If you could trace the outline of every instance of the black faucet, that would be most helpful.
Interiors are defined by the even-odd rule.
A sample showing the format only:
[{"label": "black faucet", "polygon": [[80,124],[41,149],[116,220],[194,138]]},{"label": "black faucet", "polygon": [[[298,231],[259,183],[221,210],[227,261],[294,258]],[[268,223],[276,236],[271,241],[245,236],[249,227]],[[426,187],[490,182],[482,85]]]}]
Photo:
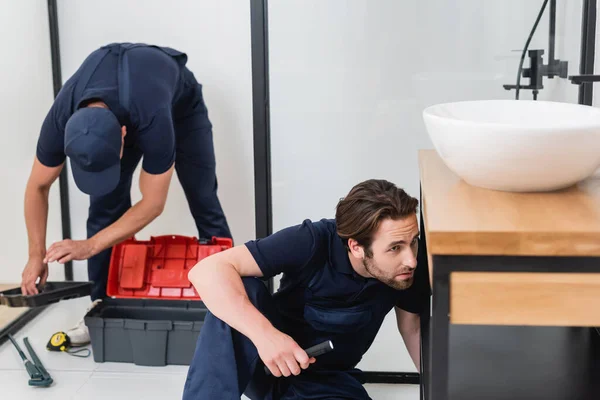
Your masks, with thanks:
[{"label": "black faucet", "polygon": [[[529,84],[527,85],[519,85],[519,89],[528,89],[533,90],[534,99],[537,98],[540,89],[543,89],[543,77],[546,76],[550,78],[557,76],[563,78],[567,78],[568,74],[568,62],[555,59],[551,59],[547,65],[544,64],[543,59],[544,50],[540,49],[536,49],[534,50],[529,50],[528,55],[530,59],[530,67],[522,70],[522,76],[530,79]],[[518,85],[502,85],[507,90],[516,89]]]},{"label": "black faucet", "polygon": [[[550,0],[549,23],[549,35],[548,40],[549,59],[547,65],[544,64],[543,59],[544,50],[540,49],[529,50],[528,55],[530,59],[530,68],[522,68],[525,55],[526,54],[522,53],[521,60],[519,67],[517,85],[502,85],[506,90],[517,89],[516,98],[519,99],[519,91],[522,89],[529,89],[533,91],[533,97],[536,101],[540,89],[543,89],[543,77],[546,76],[552,80],[556,75],[562,78],[567,78],[568,72],[568,62],[555,59],[556,14],[556,0]],[[548,0],[545,0],[543,4],[525,45],[523,52],[526,51],[538,25],[539,21],[545,10]],[[520,76],[531,79],[528,85],[520,85]]]}]

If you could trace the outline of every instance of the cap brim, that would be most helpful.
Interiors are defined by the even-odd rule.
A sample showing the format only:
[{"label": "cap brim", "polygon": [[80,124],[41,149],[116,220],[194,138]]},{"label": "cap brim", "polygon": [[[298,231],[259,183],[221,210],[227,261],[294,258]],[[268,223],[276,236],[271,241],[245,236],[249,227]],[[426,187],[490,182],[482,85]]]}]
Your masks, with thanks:
[{"label": "cap brim", "polygon": [[75,183],[80,190],[85,193],[92,196],[100,196],[105,195],[113,191],[118,185],[120,178],[120,162],[100,172],[90,172],[80,169],[75,163],[71,162],[71,167]]}]

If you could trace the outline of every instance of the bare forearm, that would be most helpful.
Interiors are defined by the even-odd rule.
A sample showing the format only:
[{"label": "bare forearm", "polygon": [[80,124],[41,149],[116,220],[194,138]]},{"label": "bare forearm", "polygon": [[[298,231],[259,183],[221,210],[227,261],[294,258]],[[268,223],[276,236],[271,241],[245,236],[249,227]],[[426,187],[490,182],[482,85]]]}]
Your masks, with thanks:
[{"label": "bare forearm", "polygon": [[93,253],[94,255],[123,241],[141,230],[157,217],[162,212],[161,208],[143,202],[143,199],[125,212],[122,217],[112,224],[99,232],[90,239],[93,244]]},{"label": "bare forearm", "polygon": [[241,278],[238,273],[232,265],[225,263],[211,262],[210,258],[196,265],[189,275],[189,278],[207,307],[214,315],[247,337],[253,342],[270,330],[274,329],[270,321],[261,314],[249,300]]},{"label": "bare forearm", "polygon": [[46,236],[48,209],[48,202],[49,188],[39,188],[28,185],[25,193],[24,210],[24,214],[28,238],[29,258],[43,258],[46,251]]},{"label": "bare forearm", "polygon": [[399,327],[400,332],[402,336],[409,354],[418,371],[420,372],[420,320],[421,319],[417,318],[415,323],[408,327]]}]

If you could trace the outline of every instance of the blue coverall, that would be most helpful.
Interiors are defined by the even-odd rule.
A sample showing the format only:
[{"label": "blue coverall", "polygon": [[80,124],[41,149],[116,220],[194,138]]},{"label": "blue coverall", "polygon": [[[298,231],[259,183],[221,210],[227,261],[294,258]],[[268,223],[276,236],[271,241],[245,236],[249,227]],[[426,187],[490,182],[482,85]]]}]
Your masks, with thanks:
[{"label": "blue coverall", "polygon": [[[416,267],[414,284],[408,290],[398,291],[374,279],[365,278],[357,274],[351,266],[343,240],[337,235],[334,220],[305,221],[300,225],[284,229],[266,238],[245,243],[266,279],[283,272],[280,290],[272,296],[260,278],[242,277],[249,300],[279,330],[289,335],[304,349],[327,340],[332,340],[334,351],[317,357],[316,362],[297,376],[275,378],[266,375],[256,347],[249,339],[209,312],[200,333],[194,357],[189,369],[182,400],[218,399],[223,400],[238,400],[243,393],[252,400],[297,399],[370,399],[358,378],[356,366],[373,342],[386,315],[396,306],[413,313],[421,313],[426,307],[430,292],[426,267]],[[400,334],[396,346],[403,346]]]},{"label": "blue coverall", "polygon": [[[93,99],[103,101],[127,130],[121,162],[121,175],[118,187],[105,196],[91,196],[87,224],[87,237],[91,237],[116,221],[132,206],[130,194],[133,174],[143,155],[142,167],[147,173],[158,174],[166,172],[173,164],[186,196],[191,213],[194,217],[200,239],[209,239],[214,236],[231,238],[230,230],[217,195],[216,165],[213,144],[212,127],[202,93],[202,85],[197,82],[192,72],[186,67],[187,54],[170,48],[143,44],[113,43],[96,50],[86,58],[80,67],[61,89],[43,124],[37,148],[37,156],[41,163],[49,167],[58,166],[65,160],[64,145],[64,128],[70,116],[84,103]],[[105,297],[106,284],[111,250],[110,248],[88,259],[88,278],[94,282],[91,296],[92,300]]]}]

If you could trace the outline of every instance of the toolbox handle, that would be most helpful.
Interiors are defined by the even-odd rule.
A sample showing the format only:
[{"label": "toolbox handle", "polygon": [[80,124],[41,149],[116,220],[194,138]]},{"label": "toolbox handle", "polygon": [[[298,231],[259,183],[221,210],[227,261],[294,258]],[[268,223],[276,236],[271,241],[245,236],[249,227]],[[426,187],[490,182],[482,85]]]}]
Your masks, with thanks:
[{"label": "toolbox handle", "polygon": [[231,248],[233,245],[233,241],[231,238],[219,237],[213,236],[210,240],[204,239],[199,239],[195,237],[192,237],[180,235],[162,235],[158,236],[151,236],[152,241],[161,241],[159,242],[168,241],[177,241],[184,242],[195,241],[202,245],[216,245],[221,246],[224,248]]},{"label": "toolbox handle", "polygon": [[152,236],[152,239],[163,240],[177,240],[175,239],[187,241],[195,239],[196,238],[190,238],[189,236],[177,235],[161,235],[157,236]]}]

